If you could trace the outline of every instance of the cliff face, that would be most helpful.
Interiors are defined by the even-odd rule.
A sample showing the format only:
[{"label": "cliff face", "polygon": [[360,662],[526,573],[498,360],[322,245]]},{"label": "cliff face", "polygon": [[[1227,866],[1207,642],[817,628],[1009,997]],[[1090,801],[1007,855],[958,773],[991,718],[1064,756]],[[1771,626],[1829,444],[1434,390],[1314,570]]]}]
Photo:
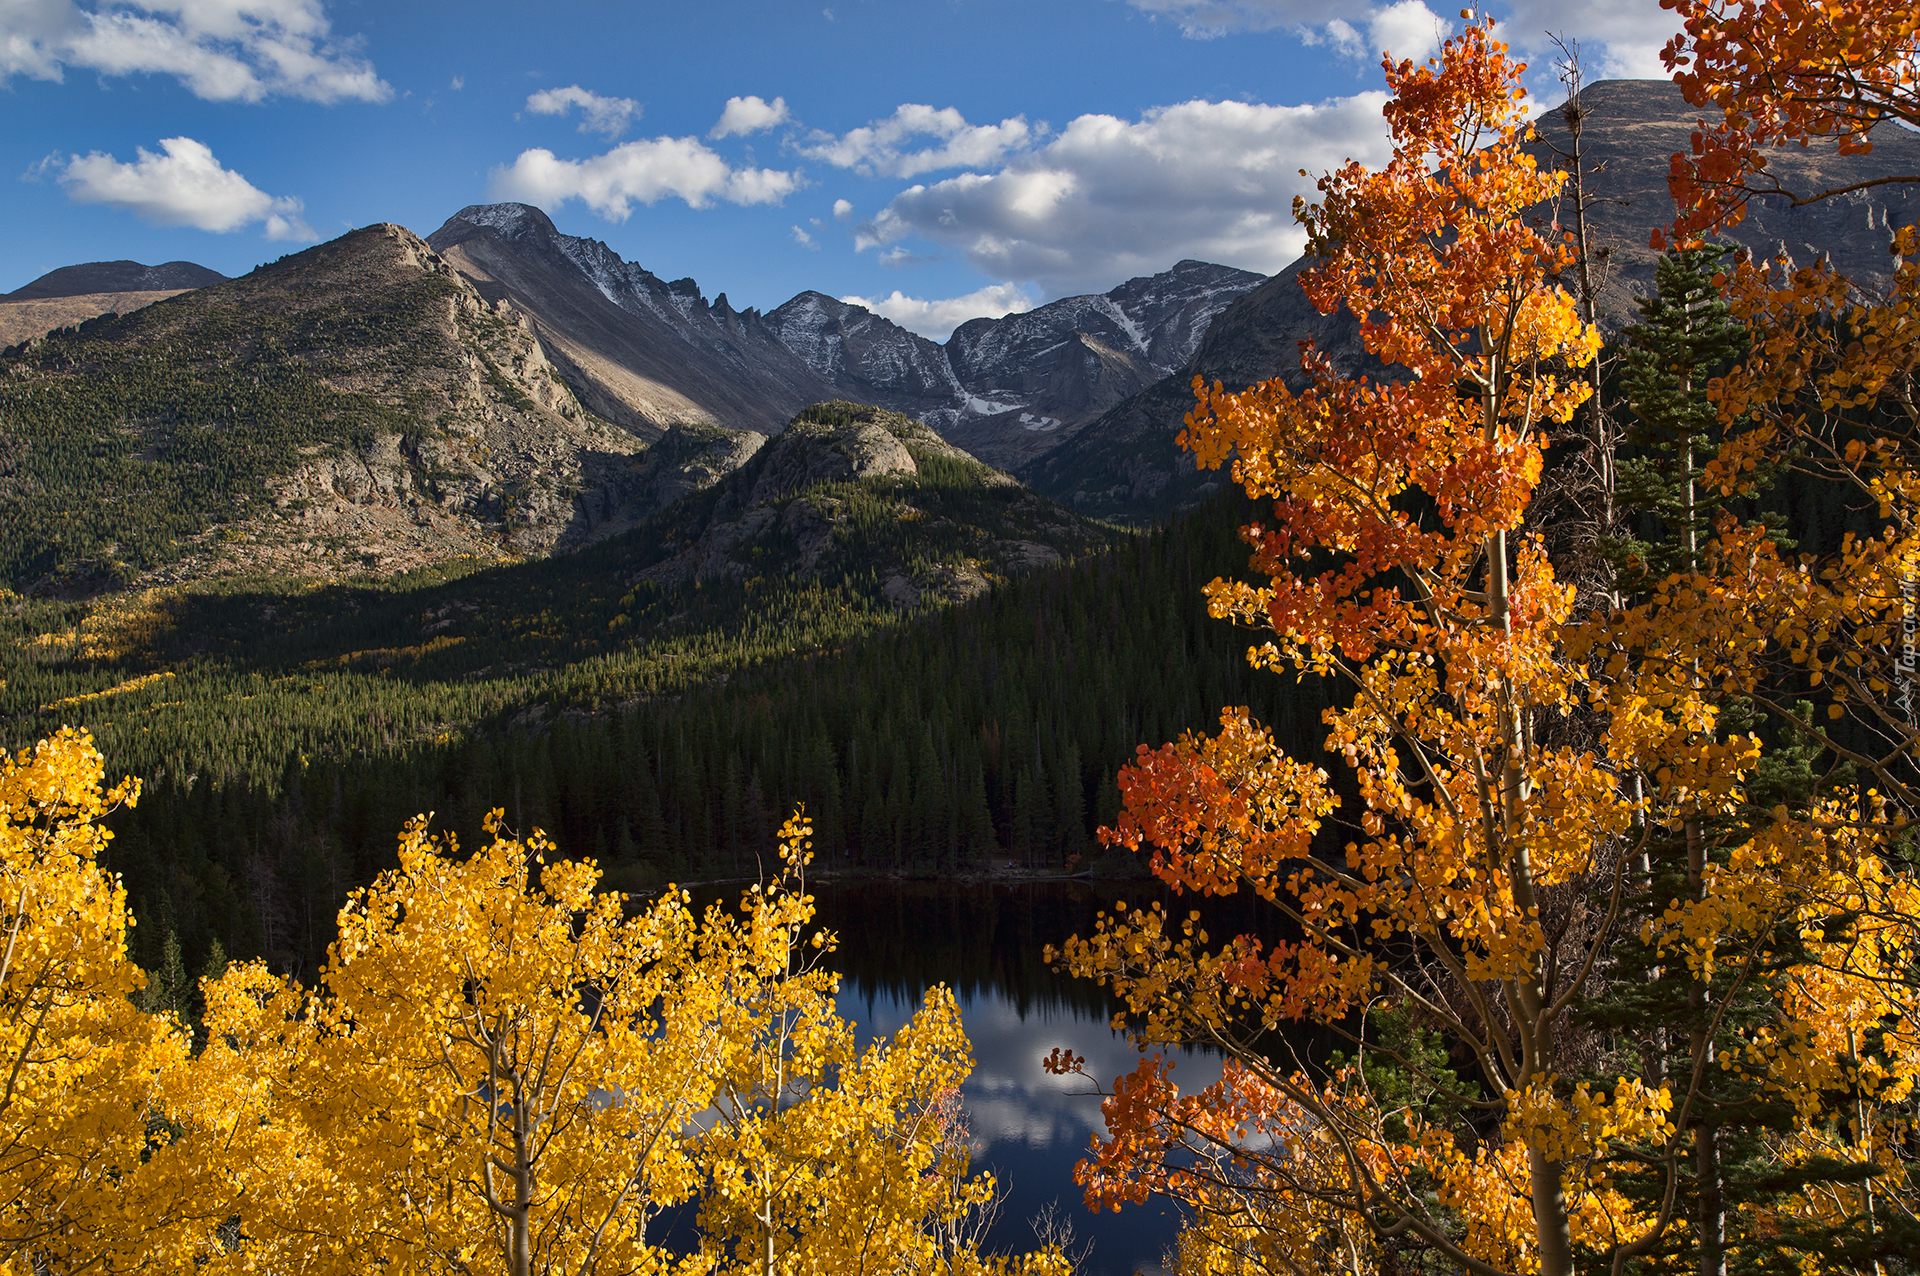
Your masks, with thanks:
[{"label": "cliff face", "polygon": [[[1359,347],[1357,324],[1348,312],[1322,316],[1308,303],[1298,281],[1305,262],[1297,262],[1225,307],[1184,368],[1112,408],[1045,455],[1015,471],[1037,489],[1089,514],[1126,519],[1152,519],[1203,498],[1228,479],[1225,472],[1201,473],[1173,443],[1192,399],[1189,384],[1195,375],[1236,387],[1298,372],[1300,341],[1310,338],[1345,371],[1363,370],[1372,362]],[[1606,81],[1586,88],[1581,134],[1590,200],[1590,232],[1599,262],[1598,318],[1609,333],[1637,319],[1635,300],[1651,291],[1656,254],[1649,246],[1649,231],[1673,217],[1666,179],[1670,155],[1688,149],[1698,116],[1669,81]],[[1755,199],[1744,222],[1725,237],[1765,256],[1783,255],[1798,265],[1825,257],[1869,291],[1887,281],[1891,229],[1920,220],[1920,188],[1889,184],[1794,208],[1782,197]],[[1817,149],[1778,151],[1768,169],[1790,189],[1810,193],[1884,174],[1920,172],[1920,135],[1886,129],[1869,156],[1842,157]],[[1539,116],[1534,150],[1544,164],[1573,148],[1563,107]],[[1570,224],[1570,206],[1540,208],[1535,215],[1542,227]]]}]

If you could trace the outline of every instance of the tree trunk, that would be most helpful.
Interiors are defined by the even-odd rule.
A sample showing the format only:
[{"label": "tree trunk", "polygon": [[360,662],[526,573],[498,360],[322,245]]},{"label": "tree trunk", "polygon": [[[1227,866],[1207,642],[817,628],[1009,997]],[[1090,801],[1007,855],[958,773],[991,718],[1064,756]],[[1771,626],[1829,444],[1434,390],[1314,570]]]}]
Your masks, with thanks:
[{"label": "tree trunk", "polygon": [[[1695,1127],[1696,1188],[1698,1197],[1696,1225],[1698,1244],[1696,1276],[1726,1276],[1725,1245],[1725,1204],[1717,1137],[1717,1125],[1708,1117],[1702,1117]],[[1695,978],[1689,987],[1690,1055],[1694,1071],[1701,1079],[1697,1103],[1705,1104],[1707,1080],[1712,1074],[1711,1045],[1707,1029],[1709,1010],[1708,986],[1702,978]],[[1685,823],[1690,894],[1696,902],[1705,899],[1706,854],[1700,817],[1692,816]]]}]

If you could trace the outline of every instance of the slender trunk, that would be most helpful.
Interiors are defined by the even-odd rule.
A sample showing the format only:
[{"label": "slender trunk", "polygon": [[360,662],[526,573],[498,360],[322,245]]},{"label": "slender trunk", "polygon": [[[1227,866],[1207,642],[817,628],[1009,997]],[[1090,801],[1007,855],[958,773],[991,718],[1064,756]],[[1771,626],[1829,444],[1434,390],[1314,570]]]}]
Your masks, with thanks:
[{"label": "slender trunk", "polygon": [[[1593,277],[1591,247],[1584,184],[1584,110],[1580,98],[1582,83],[1581,69],[1576,57],[1570,62],[1569,98],[1562,112],[1570,135],[1570,152],[1565,156],[1572,194],[1576,263],[1582,318],[1590,327],[1597,324],[1597,288]],[[1590,386],[1589,411],[1601,503],[1597,521],[1602,536],[1613,532],[1615,487],[1613,439],[1602,401],[1603,375],[1601,359],[1596,356],[1586,368]]]},{"label": "slender trunk", "polygon": [[[1525,841],[1516,835],[1524,820],[1526,731],[1523,705],[1509,690],[1505,707],[1504,744],[1501,772],[1501,851],[1516,909],[1524,916],[1536,916],[1537,903],[1531,880],[1530,855]],[[1564,1186],[1564,1165],[1529,1147],[1530,1192],[1535,1220],[1540,1276],[1570,1276],[1572,1269],[1570,1222]],[[1545,984],[1542,954],[1517,989],[1524,1058],[1522,1085],[1530,1084],[1535,1076],[1551,1072],[1555,1052],[1553,1026],[1546,1010],[1552,998]],[[1489,542],[1488,595],[1492,620],[1506,631],[1512,630],[1506,535],[1500,531]]]},{"label": "slender trunk", "polygon": [[[1863,1162],[1871,1162],[1873,1158],[1873,1145],[1863,1093],[1855,1084],[1855,1147]],[[1877,1225],[1872,1177],[1861,1180],[1861,1201],[1868,1242],[1871,1246],[1876,1241]],[[1857,1047],[1854,1031],[1851,1025],[1848,1029],[1848,1054],[1857,1059]],[[1872,1260],[1873,1276],[1882,1276],[1883,1269],[1876,1253]]]},{"label": "slender trunk", "polygon": [[[1706,980],[1696,977],[1689,985],[1690,1053],[1694,1071],[1701,1077],[1701,1093],[1696,1100],[1704,1110],[1694,1130],[1696,1168],[1698,1257],[1697,1276],[1726,1276],[1725,1239],[1726,1210],[1717,1136],[1718,1130],[1705,1090],[1713,1072],[1707,1028],[1710,998]],[[1696,814],[1685,821],[1690,896],[1697,902],[1706,899],[1706,856],[1702,823]]]}]

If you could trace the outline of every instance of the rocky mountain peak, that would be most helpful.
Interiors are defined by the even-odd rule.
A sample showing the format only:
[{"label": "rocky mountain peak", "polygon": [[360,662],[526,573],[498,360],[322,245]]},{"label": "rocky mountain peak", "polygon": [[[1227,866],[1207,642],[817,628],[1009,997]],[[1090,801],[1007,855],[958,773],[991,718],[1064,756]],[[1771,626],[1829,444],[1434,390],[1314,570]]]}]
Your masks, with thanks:
[{"label": "rocky mountain peak", "polygon": [[537,207],[521,203],[506,202],[493,204],[467,206],[455,213],[448,223],[462,222],[492,230],[509,240],[519,240],[534,237],[551,240],[558,237],[559,232],[545,212]]}]

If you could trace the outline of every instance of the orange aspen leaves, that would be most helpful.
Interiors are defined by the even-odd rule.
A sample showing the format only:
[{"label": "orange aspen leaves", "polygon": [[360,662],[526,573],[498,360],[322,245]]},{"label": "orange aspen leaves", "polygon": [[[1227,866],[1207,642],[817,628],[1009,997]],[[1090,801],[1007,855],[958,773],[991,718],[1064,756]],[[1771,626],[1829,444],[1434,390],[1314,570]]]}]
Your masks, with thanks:
[{"label": "orange aspen leaves", "polygon": [[[1769,148],[1830,137],[1842,155],[1871,152],[1873,131],[1886,124],[1920,126],[1920,96],[1916,96],[1920,51],[1920,2],[1900,0],[1660,0],[1684,22],[1684,30],[1668,42],[1662,56],[1692,106],[1719,109],[1721,120],[1694,133],[1691,152],[1673,155],[1669,183],[1680,214],[1673,229],[1682,236],[1741,221],[1752,194],[1780,189],[1765,170]],[[1785,192],[1802,200],[1821,197],[1820,191]],[[1920,180],[1910,173],[1892,180]]]}]

